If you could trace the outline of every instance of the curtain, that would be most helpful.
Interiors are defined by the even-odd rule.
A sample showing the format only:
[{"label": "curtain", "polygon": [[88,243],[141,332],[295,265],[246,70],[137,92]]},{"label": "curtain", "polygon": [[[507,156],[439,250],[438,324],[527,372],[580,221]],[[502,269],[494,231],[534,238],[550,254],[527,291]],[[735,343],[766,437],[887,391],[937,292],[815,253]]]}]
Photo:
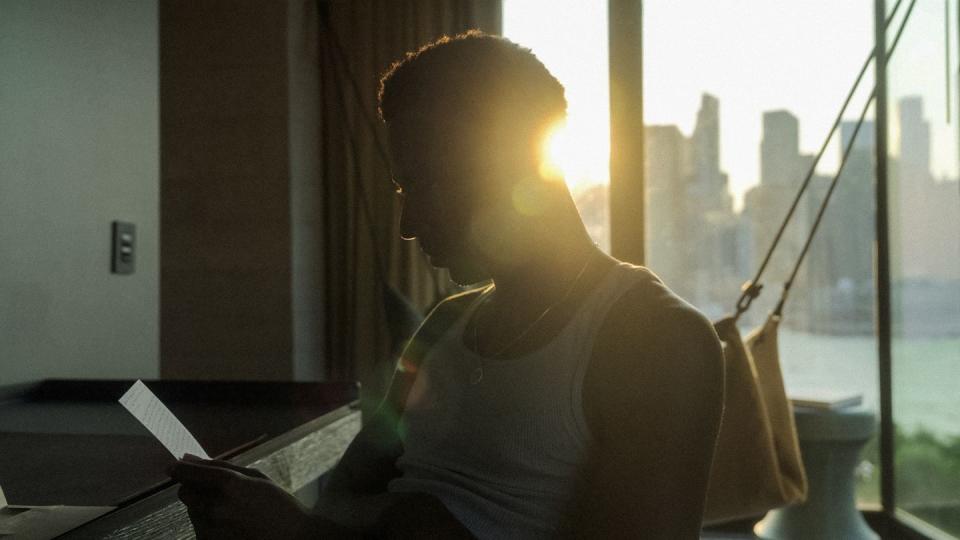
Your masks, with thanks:
[{"label": "curtain", "polygon": [[422,314],[451,288],[445,275],[430,268],[415,243],[400,240],[398,230],[398,207],[390,177],[385,133],[376,113],[376,98],[380,74],[406,52],[445,34],[452,35],[475,27],[490,33],[500,33],[501,2],[493,0],[389,0],[321,1],[317,3],[319,17],[321,206],[324,295],[325,376],[331,380],[360,380],[368,394],[379,394],[384,387],[383,366],[391,366],[396,345],[387,324],[385,309],[385,286],[393,286]]}]

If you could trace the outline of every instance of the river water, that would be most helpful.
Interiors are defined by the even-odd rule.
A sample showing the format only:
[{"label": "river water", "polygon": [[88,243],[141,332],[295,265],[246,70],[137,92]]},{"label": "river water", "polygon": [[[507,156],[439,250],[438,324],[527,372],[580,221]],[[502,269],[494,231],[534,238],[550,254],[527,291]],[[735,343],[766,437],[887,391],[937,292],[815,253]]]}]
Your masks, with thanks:
[{"label": "river water", "polygon": [[[893,402],[894,422],[908,434],[921,427],[943,438],[960,436],[960,337],[895,339],[893,350]],[[822,388],[839,391],[859,392],[863,394],[863,406],[879,413],[878,353],[877,340],[871,336],[840,336],[804,333],[781,328],[779,334],[781,363],[788,392]]]}]

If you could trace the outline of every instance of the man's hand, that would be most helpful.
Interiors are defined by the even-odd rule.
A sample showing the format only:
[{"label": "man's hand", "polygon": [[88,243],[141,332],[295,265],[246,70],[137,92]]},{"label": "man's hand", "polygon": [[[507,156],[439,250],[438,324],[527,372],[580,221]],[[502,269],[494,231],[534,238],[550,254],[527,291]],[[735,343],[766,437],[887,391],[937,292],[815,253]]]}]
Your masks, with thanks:
[{"label": "man's hand", "polygon": [[202,459],[188,455],[170,467],[170,476],[181,484],[178,495],[187,508],[198,539],[219,538],[257,539],[266,538],[349,538],[357,536],[313,514],[294,497],[257,470],[240,467],[225,461]]}]

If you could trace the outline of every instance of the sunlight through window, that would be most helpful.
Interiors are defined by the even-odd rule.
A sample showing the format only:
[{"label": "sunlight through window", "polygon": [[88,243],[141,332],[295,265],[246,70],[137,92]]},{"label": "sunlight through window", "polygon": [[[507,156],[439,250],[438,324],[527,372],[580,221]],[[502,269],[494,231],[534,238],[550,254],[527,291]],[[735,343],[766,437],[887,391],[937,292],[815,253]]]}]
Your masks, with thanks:
[{"label": "sunlight through window", "polygon": [[[503,35],[522,46],[530,48],[563,85],[568,103],[568,117],[565,127],[553,131],[545,143],[546,167],[552,172],[561,174],[569,186],[588,230],[601,247],[609,251],[607,187],[609,180],[609,96],[607,30],[607,1],[587,2],[572,0],[503,0]],[[545,17],[550,19],[550,24],[544,24]]]}]

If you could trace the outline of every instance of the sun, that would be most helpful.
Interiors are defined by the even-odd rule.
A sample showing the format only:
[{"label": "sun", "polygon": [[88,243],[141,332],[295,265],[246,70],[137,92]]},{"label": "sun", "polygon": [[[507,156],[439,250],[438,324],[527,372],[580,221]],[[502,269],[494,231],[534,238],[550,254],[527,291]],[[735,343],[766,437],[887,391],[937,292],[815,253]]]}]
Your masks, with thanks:
[{"label": "sun", "polygon": [[563,179],[574,193],[599,183],[604,183],[608,181],[609,146],[608,139],[596,126],[586,122],[577,122],[574,118],[555,124],[547,133],[542,146],[541,176],[548,179]]},{"label": "sun", "polygon": [[[609,184],[609,87],[606,1],[584,2],[580,0],[503,0],[503,35],[525,47],[529,47],[563,86],[568,106],[566,124],[551,131],[543,143],[544,171],[562,177],[575,195],[598,184]],[[557,14],[548,25],[543,24],[545,14]]]},{"label": "sun", "polygon": [[565,122],[560,122],[548,130],[543,142],[541,154],[540,177],[551,180],[567,179],[572,171],[572,163],[569,157],[570,139]]}]

